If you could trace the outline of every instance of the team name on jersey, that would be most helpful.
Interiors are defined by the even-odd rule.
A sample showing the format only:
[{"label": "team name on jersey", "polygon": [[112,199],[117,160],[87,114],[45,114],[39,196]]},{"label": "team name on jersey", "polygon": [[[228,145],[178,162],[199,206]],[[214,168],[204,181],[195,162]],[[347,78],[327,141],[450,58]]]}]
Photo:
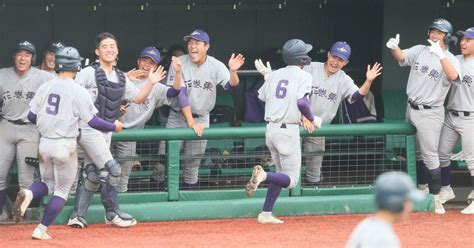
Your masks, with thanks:
[{"label": "team name on jersey", "polygon": [[184,80],[184,82],[187,88],[201,88],[205,90],[207,90],[212,92],[214,87],[213,83],[207,81],[202,84],[201,80],[197,79],[193,80]]},{"label": "team name on jersey", "polygon": [[435,69],[431,69],[430,71],[430,67],[427,65],[422,65],[418,62],[416,62],[413,67],[414,70],[426,75],[429,75],[427,76],[435,81],[436,81],[441,77],[441,73],[437,70]]},{"label": "team name on jersey", "polygon": [[325,88],[324,88],[317,86],[312,86],[312,95],[321,97],[325,98],[334,103],[335,103],[338,97],[338,95],[334,92],[327,92],[329,91]]},{"label": "team name on jersey", "polygon": [[464,75],[462,80],[462,84],[463,83],[467,84],[468,87],[471,87],[472,79],[473,78],[469,75]]},{"label": "team name on jersey", "polygon": [[31,91],[26,92],[22,92],[24,91],[18,89],[12,92],[8,90],[3,92],[3,101],[6,102],[7,102],[13,99],[21,100],[22,99],[27,100],[31,100],[35,96],[35,92],[29,92]]}]

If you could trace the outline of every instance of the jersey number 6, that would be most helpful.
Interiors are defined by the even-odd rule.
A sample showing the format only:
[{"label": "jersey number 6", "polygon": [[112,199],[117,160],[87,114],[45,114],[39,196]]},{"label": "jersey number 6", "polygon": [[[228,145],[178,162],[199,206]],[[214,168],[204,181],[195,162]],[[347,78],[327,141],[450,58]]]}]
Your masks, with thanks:
[{"label": "jersey number 6", "polygon": [[46,111],[48,114],[55,115],[57,114],[59,110],[60,96],[60,95],[52,93],[48,96],[48,105],[49,105],[46,109]]},{"label": "jersey number 6", "polygon": [[276,95],[275,93],[276,98],[277,98],[281,99],[286,97],[287,92],[287,88],[286,88],[289,83],[289,81],[287,80],[280,80],[278,83],[276,90]]}]

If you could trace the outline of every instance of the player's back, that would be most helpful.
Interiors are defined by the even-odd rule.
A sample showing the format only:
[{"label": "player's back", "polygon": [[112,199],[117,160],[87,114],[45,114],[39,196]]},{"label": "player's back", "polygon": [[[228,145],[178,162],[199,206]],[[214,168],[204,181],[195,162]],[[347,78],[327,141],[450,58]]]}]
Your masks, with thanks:
[{"label": "player's back", "polygon": [[303,97],[311,92],[311,88],[312,76],[307,72],[296,66],[288,66],[270,73],[263,86],[259,89],[259,99],[265,102],[265,119],[267,122],[286,123],[299,123],[301,119],[301,114],[297,105],[297,100]]},{"label": "player's back", "polygon": [[[76,84],[73,79],[56,78],[49,81],[40,87],[35,97],[36,98],[33,104],[37,104],[37,126],[41,136],[49,138],[73,138],[78,136],[78,121],[79,117],[78,112],[79,99],[86,97],[90,98],[90,97],[86,89],[81,86]],[[89,108],[92,106],[83,106]]]}]

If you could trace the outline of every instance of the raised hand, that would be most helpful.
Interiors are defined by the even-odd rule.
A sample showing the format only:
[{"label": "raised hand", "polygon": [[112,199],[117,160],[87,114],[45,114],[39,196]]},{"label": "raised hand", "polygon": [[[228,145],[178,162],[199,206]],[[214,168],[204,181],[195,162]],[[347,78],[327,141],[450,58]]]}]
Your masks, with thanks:
[{"label": "raised hand", "polygon": [[171,64],[176,73],[180,73],[182,69],[182,64],[179,58],[174,56],[173,56],[171,60]]},{"label": "raised hand", "polygon": [[434,54],[440,58],[438,59],[442,59],[445,58],[445,55],[443,50],[440,45],[440,41],[439,40],[435,42],[428,39],[428,41],[431,45],[430,48],[430,52]]},{"label": "raised hand", "polygon": [[148,79],[152,84],[156,84],[158,82],[162,80],[166,77],[166,71],[165,71],[163,66],[160,65],[156,70],[150,70],[148,75]]},{"label": "raised hand", "polygon": [[146,77],[148,74],[148,72],[147,71],[134,68],[126,73],[127,77],[132,81],[139,81]]},{"label": "raised hand", "polygon": [[228,62],[229,71],[231,72],[235,72],[240,69],[240,67],[244,64],[245,60],[244,56],[241,54],[235,55],[233,52]]},{"label": "raised hand", "polygon": [[266,66],[263,63],[261,59],[256,59],[254,63],[255,65],[255,67],[259,73],[263,75],[264,77],[271,72],[272,72],[272,69],[269,61],[267,61]]},{"label": "raised hand", "polygon": [[366,77],[368,81],[372,81],[377,77],[382,74],[381,72],[382,68],[380,63],[376,62],[371,69],[370,65],[367,66],[367,68]]},{"label": "raised hand", "polygon": [[399,47],[398,45],[399,45],[400,40],[400,36],[398,33],[395,38],[390,38],[389,40],[386,44],[386,46],[390,49],[395,49]]}]

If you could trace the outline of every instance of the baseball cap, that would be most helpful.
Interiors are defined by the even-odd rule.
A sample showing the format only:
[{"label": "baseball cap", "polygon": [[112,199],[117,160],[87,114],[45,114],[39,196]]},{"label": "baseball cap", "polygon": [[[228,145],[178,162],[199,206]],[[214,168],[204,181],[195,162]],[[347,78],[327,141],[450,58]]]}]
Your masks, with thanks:
[{"label": "baseball cap", "polygon": [[347,42],[341,41],[336,41],[332,46],[330,50],[331,54],[335,56],[339,57],[347,61],[348,60],[349,60],[351,53],[351,48]]},{"label": "baseball cap", "polygon": [[471,27],[466,30],[467,31],[463,31],[461,30],[457,31],[457,34],[466,38],[470,39],[474,39],[474,27]]},{"label": "baseball cap", "polygon": [[208,34],[204,31],[199,29],[195,29],[191,34],[184,36],[183,40],[186,42],[191,38],[197,40],[207,43],[210,43],[210,39]]},{"label": "baseball cap", "polygon": [[421,191],[417,189],[412,179],[405,172],[399,172],[394,171],[390,172],[386,172],[378,177],[375,183],[375,189],[376,199],[378,195],[386,200],[390,198],[394,199],[405,200],[410,200],[416,202],[423,200],[425,196]]},{"label": "baseball cap", "polygon": [[147,47],[143,49],[139,56],[140,58],[145,57],[147,57],[153,60],[155,64],[158,64],[160,61],[160,52],[154,47]]},{"label": "baseball cap", "polygon": [[57,41],[53,41],[49,43],[47,48],[46,50],[50,52],[56,53],[57,52],[61,49],[65,47],[64,43],[63,43],[59,41],[55,42]]}]

